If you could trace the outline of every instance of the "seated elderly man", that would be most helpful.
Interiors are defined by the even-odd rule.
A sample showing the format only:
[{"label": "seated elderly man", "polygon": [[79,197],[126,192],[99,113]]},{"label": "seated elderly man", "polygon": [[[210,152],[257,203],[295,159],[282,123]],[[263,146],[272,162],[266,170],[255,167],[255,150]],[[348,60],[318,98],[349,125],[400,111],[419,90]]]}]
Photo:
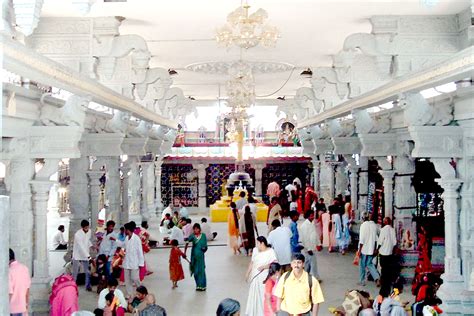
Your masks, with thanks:
[{"label": "seated elderly man", "polygon": [[128,312],[134,315],[138,314],[142,316],[150,315],[157,316],[162,316],[160,315],[166,316],[166,311],[161,307],[155,304],[155,297],[153,294],[149,294],[147,289],[143,286],[139,286],[136,290],[136,295],[130,303],[128,308]]}]

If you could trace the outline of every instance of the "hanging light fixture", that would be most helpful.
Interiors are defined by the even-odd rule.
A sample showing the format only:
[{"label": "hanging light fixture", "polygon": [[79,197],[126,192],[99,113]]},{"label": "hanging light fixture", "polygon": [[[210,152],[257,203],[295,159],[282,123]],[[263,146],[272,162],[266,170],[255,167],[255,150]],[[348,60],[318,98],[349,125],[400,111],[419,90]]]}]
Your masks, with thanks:
[{"label": "hanging light fixture", "polygon": [[246,49],[257,46],[259,44],[266,47],[274,47],[279,36],[279,32],[276,27],[265,24],[269,14],[263,9],[259,9],[255,12],[249,15],[249,10],[250,6],[246,3],[228,14],[227,19],[228,23],[217,30],[216,41],[221,45],[227,47],[234,45]]}]

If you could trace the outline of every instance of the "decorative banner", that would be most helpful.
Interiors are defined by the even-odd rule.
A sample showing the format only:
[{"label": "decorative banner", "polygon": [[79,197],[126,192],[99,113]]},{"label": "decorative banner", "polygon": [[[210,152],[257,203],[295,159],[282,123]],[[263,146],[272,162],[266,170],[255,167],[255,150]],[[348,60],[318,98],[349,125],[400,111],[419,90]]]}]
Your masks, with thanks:
[{"label": "decorative banner", "polygon": [[367,209],[367,210],[371,215],[374,210],[374,202],[376,189],[376,185],[375,182],[369,182],[368,189]]}]

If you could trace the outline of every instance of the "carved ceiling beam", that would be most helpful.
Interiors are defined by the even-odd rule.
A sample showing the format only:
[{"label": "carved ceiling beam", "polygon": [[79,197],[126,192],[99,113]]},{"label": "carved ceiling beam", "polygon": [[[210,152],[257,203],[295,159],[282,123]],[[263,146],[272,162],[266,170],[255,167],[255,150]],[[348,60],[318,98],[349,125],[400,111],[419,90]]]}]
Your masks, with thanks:
[{"label": "carved ceiling beam", "polygon": [[414,149],[411,153],[412,157],[437,158],[463,157],[463,131],[462,127],[456,126],[409,126],[408,130],[415,143]]},{"label": "carved ceiling beam", "polygon": [[122,111],[127,112],[136,117],[154,123],[167,126],[175,129],[177,124],[173,121],[165,118],[145,108],[131,99],[125,97],[101,84],[94,80],[44,56],[7,37],[8,36],[2,35],[4,68],[7,70],[43,84],[49,85],[69,91],[80,96],[90,96],[92,101]]},{"label": "carved ceiling beam", "polygon": [[322,123],[330,119],[341,117],[351,114],[353,110],[369,108],[381,104],[391,101],[397,100],[400,94],[408,92],[416,92],[428,88],[446,83],[463,79],[471,76],[474,69],[474,55],[471,46],[447,58],[442,62],[425,69],[421,70],[391,81],[371,91],[326,110],[315,117],[301,121],[298,125],[299,128]]},{"label": "carved ceiling beam", "polygon": [[111,156],[119,156],[123,154],[122,149],[122,144],[125,138],[125,134],[119,133],[86,133],[82,135],[80,143],[81,154],[84,156],[94,156],[98,157]]},{"label": "carved ceiling beam", "polygon": [[376,133],[372,134],[368,133],[369,134],[358,134],[358,136],[362,145],[361,155],[367,157],[376,156],[380,156],[397,155],[398,151],[398,139],[397,134],[393,133],[378,134]]}]

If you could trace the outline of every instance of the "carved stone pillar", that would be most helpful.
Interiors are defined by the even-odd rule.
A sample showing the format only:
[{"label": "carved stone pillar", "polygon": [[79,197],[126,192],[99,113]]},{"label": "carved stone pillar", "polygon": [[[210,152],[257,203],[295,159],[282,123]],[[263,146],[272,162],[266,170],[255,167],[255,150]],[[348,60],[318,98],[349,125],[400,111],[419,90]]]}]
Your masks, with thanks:
[{"label": "carved stone pillar", "polygon": [[129,176],[130,168],[127,164],[121,167],[122,175],[120,190],[121,188],[121,203],[120,220],[121,226],[129,221],[129,197],[128,193],[129,185]]},{"label": "carved stone pillar", "polygon": [[90,213],[88,217],[90,220],[90,227],[93,235],[94,235],[97,227],[98,215],[101,207],[100,202],[100,179],[104,173],[104,171],[96,170],[91,170],[87,172],[89,180],[90,192]]},{"label": "carved stone pillar", "polygon": [[358,206],[359,214],[361,214],[366,211],[367,211],[368,191],[368,157],[364,156],[360,156],[360,162],[359,167],[360,165],[359,176],[359,191]]},{"label": "carved stone pillar", "polygon": [[155,197],[156,213],[157,217],[159,215],[158,213],[162,211],[164,208],[162,201],[161,188],[162,165],[163,162],[162,159],[157,159],[155,162]]},{"label": "carved stone pillar", "polygon": [[255,189],[255,193],[256,197],[261,198],[262,196],[262,171],[265,166],[262,164],[256,164],[254,165],[255,173],[255,177],[254,181]]},{"label": "carved stone pillar", "polygon": [[382,176],[383,178],[384,194],[384,202],[385,216],[390,218],[393,219],[393,186],[394,182],[393,179],[395,172],[394,170],[380,170],[379,172]]},{"label": "carved stone pillar", "polygon": [[401,233],[402,229],[411,231],[412,236],[416,236],[414,229],[413,231],[412,215],[416,209],[416,193],[414,188],[412,185],[412,180],[415,170],[415,164],[411,157],[404,155],[395,156],[394,167],[396,171],[394,198],[394,228],[396,229],[398,238],[401,239]]},{"label": "carved stone pillar", "polygon": [[129,156],[128,161],[130,168],[130,172],[128,184],[128,191],[129,209],[128,207],[129,220],[134,220],[136,223],[141,221],[140,207],[141,203],[141,197],[140,190],[141,192],[140,181],[140,175],[138,161],[137,157],[133,156]]},{"label": "carved stone pillar", "polygon": [[31,308],[37,312],[47,312],[49,309],[48,297],[49,299],[49,283],[50,279],[49,272],[48,247],[47,228],[47,207],[50,189],[53,183],[52,181],[42,180],[33,180],[31,183],[33,195],[34,223],[34,236],[35,244],[33,266],[33,276],[31,290]]},{"label": "carved stone pillar", "polygon": [[348,188],[348,182],[346,170],[344,163],[339,163],[335,165],[335,195],[341,194],[344,196]]},{"label": "carved stone pillar", "polygon": [[10,194],[10,223],[9,227],[10,233],[10,246],[15,252],[17,260],[23,263],[32,271],[33,253],[33,219],[31,191],[30,182],[34,174],[34,162],[32,159],[25,158],[21,159],[15,159],[11,161],[7,168],[7,173],[5,178]]},{"label": "carved stone pillar", "polygon": [[320,175],[321,171],[321,162],[317,159],[313,158],[313,186],[315,191],[318,195],[319,198],[321,195]]},{"label": "carved stone pillar", "polygon": [[122,224],[120,212],[121,208],[120,193],[120,187],[121,183],[120,178],[120,157],[115,156],[104,158],[106,166],[106,178],[105,193],[106,199],[109,203],[109,205],[106,216],[107,216],[107,220],[114,220],[117,224],[117,226]]},{"label": "carved stone pillar", "polygon": [[155,206],[154,195],[155,181],[154,162],[141,162],[142,172],[142,192],[141,209],[142,215],[144,219],[148,220],[155,215]]},{"label": "carved stone pillar", "polygon": [[88,178],[87,173],[90,164],[88,156],[75,159],[70,159],[69,164],[70,179],[69,188],[69,205],[71,213],[69,226],[68,249],[65,259],[67,262],[71,259],[74,239],[74,235],[80,228],[80,222],[84,219],[89,219],[89,211],[90,199],[88,191]]},{"label": "carved stone pillar", "polygon": [[335,183],[336,185],[335,176],[335,164],[331,162],[327,163],[327,164],[329,171],[329,184],[328,182],[329,190],[329,201],[325,202],[327,203],[331,203],[332,205],[332,202],[335,196]]},{"label": "carved stone pillar", "polygon": [[[6,254],[8,252],[9,244],[9,217],[10,213],[9,208],[10,204],[9,197],[4,195],[0,195],[0,223],[1,231],[3,232],[0,236],[0,250],[4,255],[0,256],[0,290],[3,293],[8,293],[9,273],[9,260]],[[6,295],[0,295],[0,315],[9,315],[9,296],[5,294]]]},{"label": "carved stone pillar", "polygon": [[197,169],[198,173],[198,206],[199,210],[203,210],[206,209],[206,169],[208,166],[208,164],[198,163],[200,164],[193,164],[193,168]]}]

